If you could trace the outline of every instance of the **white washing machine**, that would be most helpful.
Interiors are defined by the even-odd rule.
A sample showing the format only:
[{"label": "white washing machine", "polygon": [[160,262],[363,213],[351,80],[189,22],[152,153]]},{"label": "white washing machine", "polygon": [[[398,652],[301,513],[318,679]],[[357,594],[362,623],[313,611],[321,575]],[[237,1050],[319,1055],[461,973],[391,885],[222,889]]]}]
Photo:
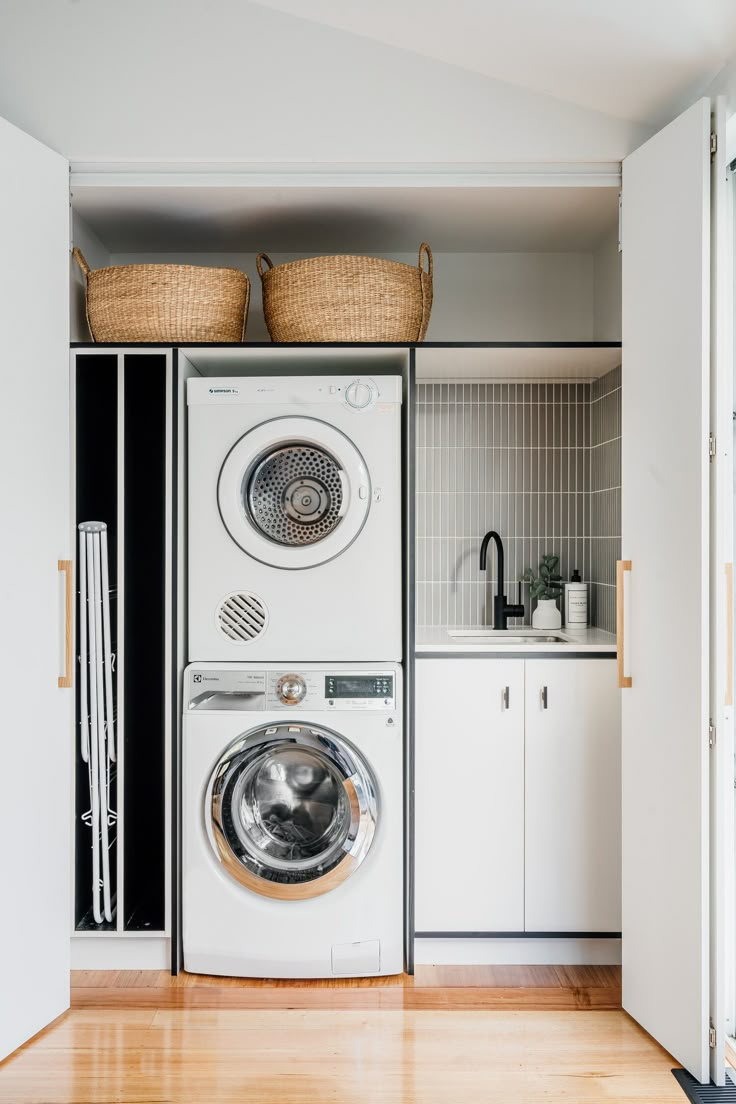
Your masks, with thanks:
[{"label": "white washing machine", "polygon": [[186,668],[183,732],[183,965],[188,972],[253,977],[322,977],[397,974],[403,970],[403,769],[401,707],[401,668],[396,665],[304,664],[294,667],[203,663]]},{"label": "white washing machine", "polygon": [[188,636],[190,661],[282,661],[285,656],[312,661],[352,660],[374,662],[401,660],[401,377],[328,377],[198,378],[188,380]]}]

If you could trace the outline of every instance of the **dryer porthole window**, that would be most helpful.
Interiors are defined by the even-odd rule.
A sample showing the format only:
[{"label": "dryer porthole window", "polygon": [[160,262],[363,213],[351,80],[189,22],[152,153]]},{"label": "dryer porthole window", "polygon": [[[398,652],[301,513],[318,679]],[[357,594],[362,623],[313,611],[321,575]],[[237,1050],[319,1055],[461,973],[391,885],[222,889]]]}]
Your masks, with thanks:
[{"label": "dryer porthole window", "polygon": [[256,460],[250,471],[245,474],[241,492],[246,515],[257,530],[276,543],[288,546],[298,546],[322,540],[339,526],[348,498],[342,494],[346,476],[338,460],[329,452],[306,441],[295,441],[269,449]]}]

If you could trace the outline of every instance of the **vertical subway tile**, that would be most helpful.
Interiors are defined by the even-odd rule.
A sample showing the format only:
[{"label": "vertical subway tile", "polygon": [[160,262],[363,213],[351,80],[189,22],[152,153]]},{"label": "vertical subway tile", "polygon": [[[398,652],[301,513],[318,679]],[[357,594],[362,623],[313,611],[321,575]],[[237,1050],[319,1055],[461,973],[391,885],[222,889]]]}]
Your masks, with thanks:
[{"label": "vertical subway tile", "polygon": [[[493,526],[501,532],[507,548],[506,588],[515,599],[517,578],[529,566],[536,568],[543,553],[558,553],[565,577],[577,566],[591,582],[591,607],[603,628],[609,625],[613,607],[610,578],[620,542],[620,375],[618,371],[594,383],[460,383],[447,379],[417,385],[416,530],[417,624],[475,624],[489,616],[493,578],[482,578],[476,561],[481,534]],[[523,595],[529,620],[531,611],[526,586]]]}]

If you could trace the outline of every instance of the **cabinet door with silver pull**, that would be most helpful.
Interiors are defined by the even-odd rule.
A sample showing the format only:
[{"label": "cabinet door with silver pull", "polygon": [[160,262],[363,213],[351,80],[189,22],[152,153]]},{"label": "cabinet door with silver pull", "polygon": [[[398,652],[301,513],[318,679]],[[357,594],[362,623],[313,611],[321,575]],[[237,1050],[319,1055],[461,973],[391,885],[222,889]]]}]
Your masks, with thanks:
[{"label": "cabinet door with silver pull", "polygon": [[524,661],[484,656],[477,659],[421,659],[417,661],[415,746],[416,842],[416,930],[423,933],[523,931],[524,694]]},{"label": "cabinet door with silver pull", "polygon": [[621,811],[620,706],[615,659],[537,659],[526,661],[525,922],[526,931],[583,932],[620,931]]}]

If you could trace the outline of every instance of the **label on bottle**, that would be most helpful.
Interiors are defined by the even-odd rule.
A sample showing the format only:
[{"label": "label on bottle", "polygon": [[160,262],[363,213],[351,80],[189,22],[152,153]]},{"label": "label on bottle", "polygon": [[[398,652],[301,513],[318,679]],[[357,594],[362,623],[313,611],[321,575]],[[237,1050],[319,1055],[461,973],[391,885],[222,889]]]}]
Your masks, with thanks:
[{"label": "label on bottle", "polygon": [[576,624],[587,625],[588,618],[587,597],[587,588],[575,586],[574,590],[571,586],[566,593],[566,624],[571,625]]}]

